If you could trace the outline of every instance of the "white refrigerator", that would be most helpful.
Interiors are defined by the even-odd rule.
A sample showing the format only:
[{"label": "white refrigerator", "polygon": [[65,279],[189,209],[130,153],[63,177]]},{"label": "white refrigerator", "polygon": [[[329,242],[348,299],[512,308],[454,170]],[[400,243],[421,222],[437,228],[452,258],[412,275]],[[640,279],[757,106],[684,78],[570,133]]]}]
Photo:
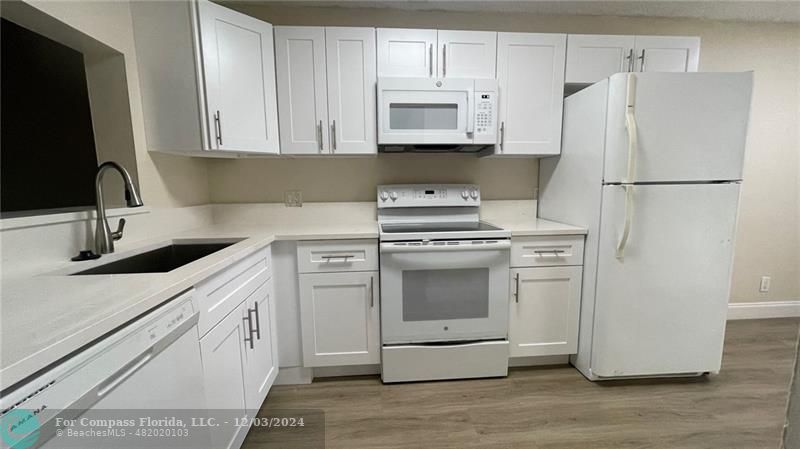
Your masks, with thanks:
[{"label": "white refrigerator", "polygon": [[540,160],[539,217],[587,227],[578,350],[570,361],[590,380],[656,376],[680,376],[716,372],[720,369],[729,295],[735,229],[752,88],[752,72],[742,73],[620,73],[565,98],[561,156]]}]

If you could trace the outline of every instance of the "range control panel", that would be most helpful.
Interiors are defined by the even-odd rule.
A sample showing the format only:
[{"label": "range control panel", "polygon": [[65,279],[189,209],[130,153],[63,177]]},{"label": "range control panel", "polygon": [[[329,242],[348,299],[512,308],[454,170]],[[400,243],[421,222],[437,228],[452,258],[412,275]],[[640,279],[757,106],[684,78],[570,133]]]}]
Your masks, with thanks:
[{"label": "range control panel", "polygon": [[428,185],[410,184],[402,185],[386,185],[378,186],[377,193],[377,208],[427,207],[480,206],[480,190],[478,185],[470,184],[434,184]]}]

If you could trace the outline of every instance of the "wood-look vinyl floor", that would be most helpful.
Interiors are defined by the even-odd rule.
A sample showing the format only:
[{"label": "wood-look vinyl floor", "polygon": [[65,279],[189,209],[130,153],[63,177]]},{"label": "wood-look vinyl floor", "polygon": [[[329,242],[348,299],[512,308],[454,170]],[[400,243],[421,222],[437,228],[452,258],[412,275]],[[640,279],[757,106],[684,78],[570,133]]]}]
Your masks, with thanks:
[{"label": "wood-look vinyl floor", "polygon": [[[325,414],[325,441],[327,449],[388,448],[713,448],[779,448],[800,319],[773,319],[729,322],[721,373],[715,376],[676,380],[623,381],[595,383],[585,380],[574,368],[567,366],[511,369],[508,378],[383,385],[377,376],[315,381],[312,385],[274,387],[261,410],[266,417],[274,410],[301,409],[322,409]],[[302,447],[321,447],[310,442],[278,443],[269,432],[251,432],[243,447],[247,449]],[[313,435],[314,429],[309,427],[307,435]]]}]

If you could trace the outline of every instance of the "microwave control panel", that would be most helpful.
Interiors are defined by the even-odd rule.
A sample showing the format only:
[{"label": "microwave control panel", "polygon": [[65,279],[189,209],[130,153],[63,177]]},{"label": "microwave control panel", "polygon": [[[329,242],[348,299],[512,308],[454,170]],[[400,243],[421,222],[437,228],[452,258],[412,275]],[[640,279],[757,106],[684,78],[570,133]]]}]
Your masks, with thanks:
[{"label": "microwave control panel", "polygon": [[474,136],[474,143],[495,143],[496,137],[497,119],[496,121],[497,111],[496,98],[497,96],[496,91],[475,91],[475,97]]}]

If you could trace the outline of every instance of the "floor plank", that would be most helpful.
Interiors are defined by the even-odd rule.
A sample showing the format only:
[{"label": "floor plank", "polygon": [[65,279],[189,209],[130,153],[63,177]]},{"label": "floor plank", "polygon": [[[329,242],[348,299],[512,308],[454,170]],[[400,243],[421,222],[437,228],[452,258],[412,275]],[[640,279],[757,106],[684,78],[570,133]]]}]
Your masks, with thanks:
[{"label": "floor plank", "polygon": [[[507,378],[383,385],[377,376],[317,381],[310,385],[274,387],[262,409],[262,415],[277,410],[314,409],[323,411],[325,416],[324,438],[327,449],[388,448],[615,448],[741,448],[751,449],[779,447],[798,330],[799,319],[730,321],[727,331],[722,370],[719,375],[690,379],[590,383],[569,366],[512,369]],[[269,432],[251,432],[243,447],[247,449],[263,449],[269,447],[315,447],[309,442],[277,446]]]}]

